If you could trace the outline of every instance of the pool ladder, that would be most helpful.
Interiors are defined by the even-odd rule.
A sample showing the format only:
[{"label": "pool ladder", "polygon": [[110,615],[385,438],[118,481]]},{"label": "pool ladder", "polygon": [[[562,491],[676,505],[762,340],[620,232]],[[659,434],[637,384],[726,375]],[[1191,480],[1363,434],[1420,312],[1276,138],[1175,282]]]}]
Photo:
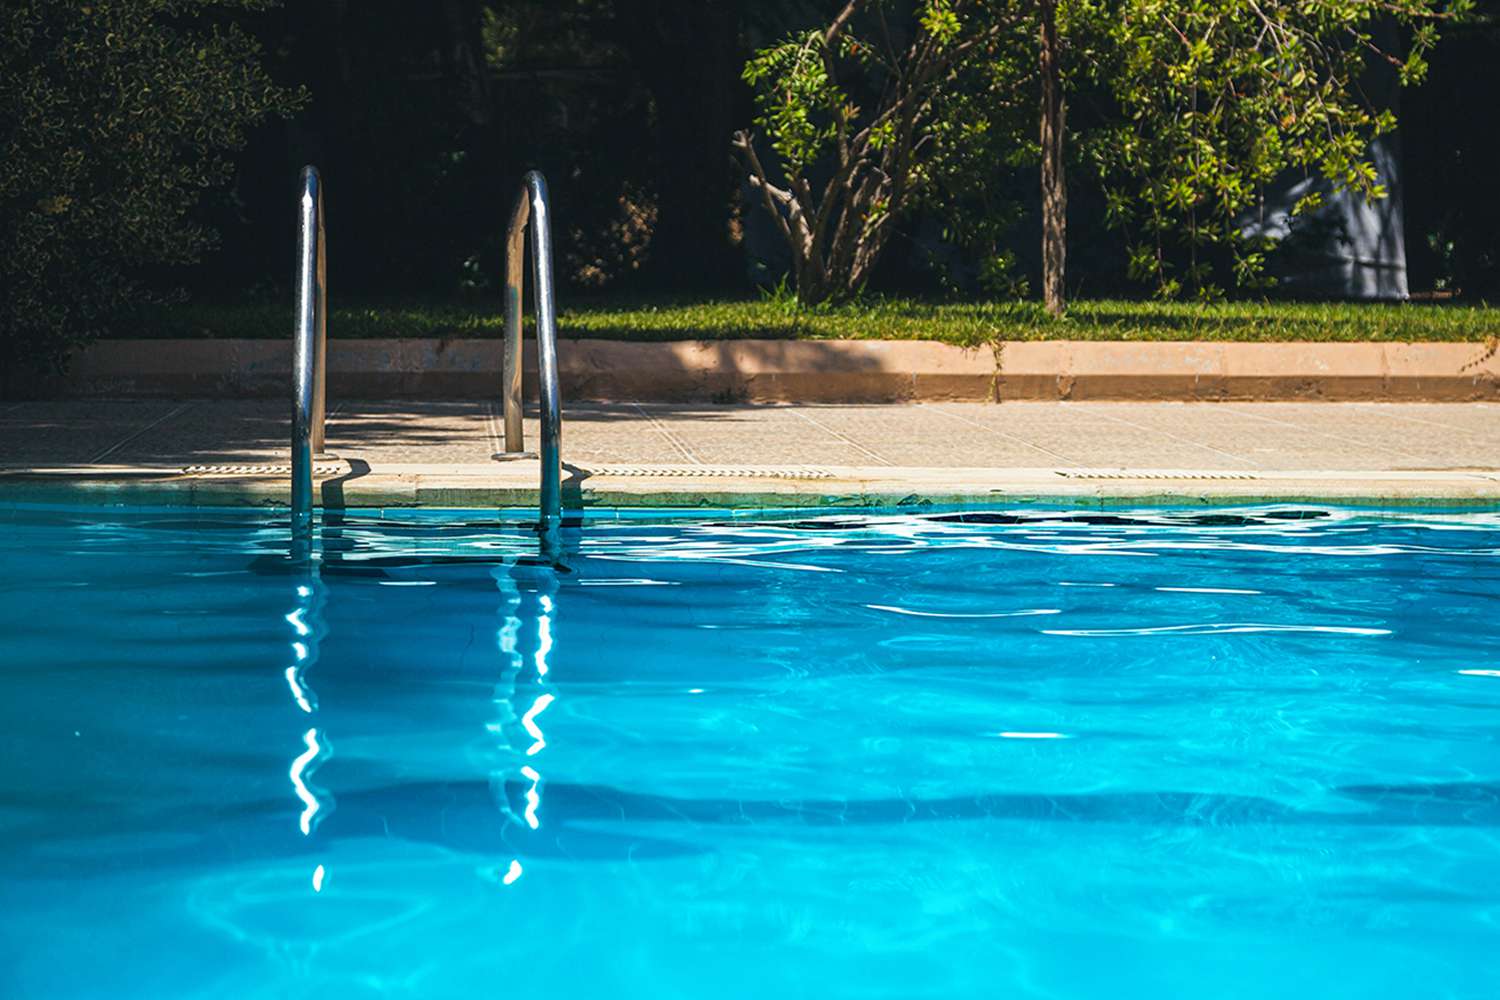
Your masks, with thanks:
[{"label": "pool ladder", "polygon": [[291,447],[291,504],[294,537],[309,532],[312,524],[312,464],[314,455],[324,451],[326,388],[326,263],[321,179],[316,167],[307,166],[301,171],[298,225],[298,268],[294,301],[293,408]]},{"label": "pool ladder", "polygon": [[[522,297],[526,230],[530,228],[536,307],[537,351],[540,392],[540,481],[538,530],[546,548],[553,548],[561,521],[560,398],[557,359],[553,255],[550,224],[550,200],[545,179],[538,171],[526,173],[509,219],[507,233],[502,376],[504,451],[498,458],[525,455],[522,410]],[[293,535],[298,538],[310,535],[313,518],[312,459],[324,449],[326,390],[326,258],[321,176],[315,167],[307,166],[301,171],[298,237],[298,268],[294,306],[293,411],[291,446],[291,490]]]}]

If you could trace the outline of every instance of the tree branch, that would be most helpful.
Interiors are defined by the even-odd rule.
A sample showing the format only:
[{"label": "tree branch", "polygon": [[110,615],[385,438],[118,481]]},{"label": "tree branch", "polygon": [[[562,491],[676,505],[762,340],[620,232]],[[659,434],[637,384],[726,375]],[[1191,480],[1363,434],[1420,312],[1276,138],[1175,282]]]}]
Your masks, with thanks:
[{"label": "tree branch", "polygon": [[740,154],[750,172],[750,183],[761,191],[767,208],[776,221],[789,245],[795,250],[796,246],[787,217],[779,207],[777,203],[790,207],[794,199],[790,192],[776,187],[771,183],[754,147],[750,134],[744,130],[733,133],[732,145]]},{"label": "tree branch", "polygon": [[850,0],[823,34],[823,43],[825,48],[830,48],[857,11],[863,6],[864,0]]}]

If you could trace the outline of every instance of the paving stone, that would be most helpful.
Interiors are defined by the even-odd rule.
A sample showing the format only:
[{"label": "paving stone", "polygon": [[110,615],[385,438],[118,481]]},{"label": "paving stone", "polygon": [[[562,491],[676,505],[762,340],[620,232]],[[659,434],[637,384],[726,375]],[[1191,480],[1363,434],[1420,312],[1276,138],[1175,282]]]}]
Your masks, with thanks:
[{"label": "paving stone", "polygon": [[[629,496],[719,495],[769,503],[776,497],[844,497],[875,489],[882,496],[930,491],[939,496],[984,495],[987,490],[1094,496],[1412,496],[1500,497],[1500,407],[1487,404],[1034,402],[993,404],[793,405],[638,404],[626,403],[564,405],[563,459],[575,467],[631,466],[645,469],[623,488]],[[188,484],[177,470],[193,465],[286,464],[291,407],[274,400],[102,401],[14,403],[0,408],[0,494],[38,469],[67,467],[72,481],[173,481],[196,496],[273,495],[285,485],[270,480],[238,487],[224,479]],[[536,462],[495,462],[504,440],[500,406],[490,401],[395,402],[331,400],[327,428],[328,449],[342,463],[363,463],[373,471],[359,481],[370,497],[473,496],[535,488]],[[664,472],[654,481],[650,468],[737,468],[812,466],[835,478],[824,483]],[[534,450],[541,430],[533,407],[523,423],[527,447]],[[590,490],[615,480],[596,473]]]}]

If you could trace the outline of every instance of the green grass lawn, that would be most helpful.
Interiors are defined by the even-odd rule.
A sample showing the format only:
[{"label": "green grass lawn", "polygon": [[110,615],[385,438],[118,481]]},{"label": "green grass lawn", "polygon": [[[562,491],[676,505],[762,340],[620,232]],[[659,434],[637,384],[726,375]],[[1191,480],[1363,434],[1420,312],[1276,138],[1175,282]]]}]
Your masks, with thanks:
[{"label": "green grass lawn", "polygon": [[[1444,304],[1384,304],[1239,302],[1210,305],[1112,300],[1081,301],[1072,304],[1066,318],[1052,319],[1035,303],[929,303],[907,300],[887,300],[804,310],[775,299],[646,304],[589,302],[563,307],[558,319],[560,337],[597,338],[652,341],[699,339],[928,339],[969,346],[999,340],[1417,341],[1482,341],[1500,335],[1500,307]],[[330,338],[408,337],[500,337],[502,322],[498,302],[346,304],[333,300],[328,321]],[[136,328],[117,331],[121,336],[289,338],[293,319],[290,303],[245,306],[179,305],[154,310]]]}]

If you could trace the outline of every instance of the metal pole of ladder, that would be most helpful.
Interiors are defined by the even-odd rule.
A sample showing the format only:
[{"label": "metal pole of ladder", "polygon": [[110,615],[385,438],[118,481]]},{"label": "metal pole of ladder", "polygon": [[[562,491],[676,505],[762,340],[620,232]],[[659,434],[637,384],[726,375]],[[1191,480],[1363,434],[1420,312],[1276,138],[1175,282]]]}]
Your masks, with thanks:
[{"label": "metal pole of ladder", "polygon": [[321,179],[316,167],[305,166],[300,177],[298,252],[294,313],[293,408],[291,445],[292,517],[294,533],[305,533],[311,529],[313,492],[312,467],[314,455],[324,451],[326,363],[326,263]]},{"label": "metal pole of ladder", "polygon": [[554,536],[561,521],[560,396],[557,360],[553,257],[550,224],[550,203],[546,181],[538,171],[526,173],[508,224],[506,285],[504,304],[504,348],[502,382],[505,446],[506,454],[524,453],[522,413],[522,291],[524,279],[526,229],[530,225],[534,284],[536,297],[537,352],[540,395],[540,482],[539,531],[545,540]]}]

